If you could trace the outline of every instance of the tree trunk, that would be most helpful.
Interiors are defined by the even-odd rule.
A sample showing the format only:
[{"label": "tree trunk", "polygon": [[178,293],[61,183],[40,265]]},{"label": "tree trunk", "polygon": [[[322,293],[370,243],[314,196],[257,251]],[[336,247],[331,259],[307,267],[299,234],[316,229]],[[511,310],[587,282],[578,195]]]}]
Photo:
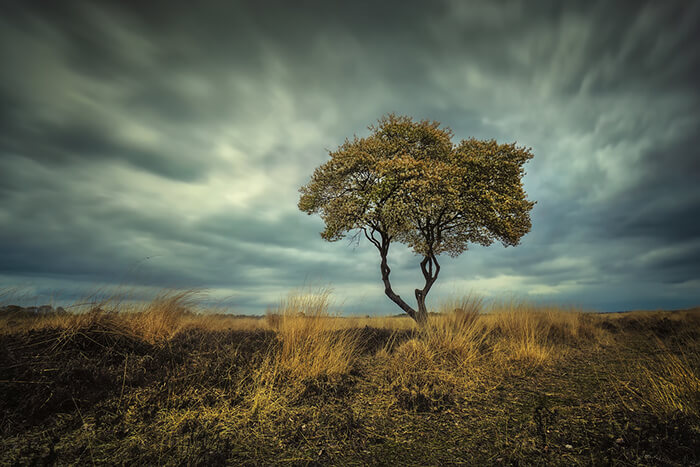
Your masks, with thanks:
[{"label": "tree trunk", "polygon": [[423,325],[427,322],[428,318],[428,314],[427,309],[425,303],[425,299],[426,297],[421,289],[415,289],[415,294],[418,306],[418,308],[415,319],[418,324]]},{"label": "tree trunk", "polygon": [[[420,326],[424,326],[427,322],[428,318],[427,308],[425,304],[425,299],[433,284],[436,280],[440,270],[440,267],[434,254],[430,254],[423,259],[420,264],[422,272],[426,281],[423,289],[414,289],[418,307],[417,311],[409,305],[397,294],[393,290],[390,281],[390,274],[391,270],[388,265],[388,252],[391,240],[390,236],[379,230],[373,230],[370,235],[363,229],[365,236],[379,250],[381,258],[380,270],[385,288],[385,294],[406,313]],[[380,233],[381,239],[374,238],[374,231]]]},{"label": "tree trunk", "polygon": [[432,286],[437,279],[440,270],[440,266],[435,255],[432,253],[424,257],[423,261],[421,261],[420,266],[425,279],[425,284],[423,289],[415,289],[415,295],[418,306],[418,309],[416,315],[416,321],[422,325],[426,323],[428,318],[428,312],[425,303],[426,298]]},{"label": "tree trunk", "polygon": [[389,241],[386,242],[382,242],[382,248],[380,249],[381,261],[380,268],[383,282],[385,286],[385,294],[405,312],[415,320],[418,322],[417,312],[409,305],[397,294],[393,290],[391,286],[389,276],[391,271],[388,265],[387,257],[388,253]]}]

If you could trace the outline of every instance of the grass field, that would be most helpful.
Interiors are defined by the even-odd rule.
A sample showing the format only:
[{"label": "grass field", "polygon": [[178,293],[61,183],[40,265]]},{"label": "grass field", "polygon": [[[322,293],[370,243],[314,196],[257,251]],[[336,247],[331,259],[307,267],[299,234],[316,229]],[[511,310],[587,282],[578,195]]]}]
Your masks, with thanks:
[{"label": "grass field", "polygon": [[441,305],[421,330],[408,318],[384,317],[344,318],[330,315],[328,292],[291,295],[263,318],[212,314],[200,309],[192,292],[167,293],[142,306],[106,302],[69,313],[36,314],[7,308],[0,316],[0,464],[46,464],[279,464],[546,465],[692,465],[700,462],[700,310],[635,312],[604,315],[554,307],[545,308],[516,302],[486,304],[473,296]]}]

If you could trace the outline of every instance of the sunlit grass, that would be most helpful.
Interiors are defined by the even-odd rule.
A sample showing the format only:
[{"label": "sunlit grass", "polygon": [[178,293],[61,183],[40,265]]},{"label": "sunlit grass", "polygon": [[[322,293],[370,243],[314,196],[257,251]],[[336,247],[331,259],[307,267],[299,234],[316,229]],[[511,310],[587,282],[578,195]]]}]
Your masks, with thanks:
[{"label": "sunlit grass", "polygon": [[524,302],[512,300],[501,302],[495,301],[488,308],[488,314],[484,316],[485,323],[493,337],[495,355],[505,361],[518,362],[534,366],[543,365],[565,355],[560,348],[561,344],[568,345],[583,341],[598,342],[604,338],[604,331],[596,324],[597,316],[572,308],[549,306],[539,306]]},{"label": "sunlit grass", "polygon": [[394,346],[386,346],[376,356],[382,385],[400,407],[421,410],[434,409],[457,399],[474,388],[484,378],[484,368],[479,364],[489,355],[484,346],[488,333],[480,318],[481,300],[470,297],[461,300],[444,302],[441,306],[439,314],[431,315],[424,327],[414,329],[412,337]]},{"label": "sunlit grass", "polygon": [[331,293],[329,289],[294,291],[281,301],[277,309],[269,310],[266,316],[267,325],[277,334],[278,346],[269,350],[254,378],[255,388],[252,395],[251,406],[256,413],[263,411],[277,411],[290,399],[298,398],[304,389],[304,385],[321,378],[333,385],[338,379],[348,374],[359,356],[359,335],[351,328],[338,329],[337,323],[340,318],[332,317],[329,311]]},{"label": "sunlit grass", "polygon": [[679,413],[700,418],[700,348],[697,342],[686,339],[681,344],[676,352],[671,351],[658,337],[655,341],[656,351],[654,356],[645,361],[637,362],[638,377],[643,382],[635,393],[641,398],[642,402],[656,414],[662,417]]},{"label": "sunlit grass", "polygon": [[[659,423],[684,417],[698,418],[698,314],[653,312],[609,317],[569,307],[545,306],[515,301],[486,301],[473,294],[439,303],[422,328],[407,317],[336,316],[329,289],[293,291],[263,317],[238,317],[202,306],[199,291],[164,291],[146,303],[136,303],[122,295],[111,300],[87,300],[67,313],[38,314],[8,311],[0,315],[1,355],[9,361],[22,358],[4,368],[9,372],[0,388],[18,388],[34,399],[6,426],[23,421],[26,413],[45,406],[72,421],[60,428],[64,460],[107,462],[112,455],[133,463],[167,463],[174,459],[187,459],[194,464],[228,460],[230,442],[246,456],[275,456],[283,451],[291,463],[318,459],[332,437],[341,449],[363,449],[369,433],[377,441],[392,426],[387,442],[398,442],[418,424],[441,420],[451,429],[470,410],[494,425],[486,436],[504,435],[503,448],[520,435],[501,423],[515,423],[519,431],[537,429],[533,413],[557,389],[553,382],[569,384],[568,368],[588,385],[566,410],[584,410],[601,406],[608,413],[652,414]],[[7,429],[15,436],[0,444],[19,460],[29,448],[12,447],[26,435]],[[586,391],[599,391],[603,379],[607,393],[627,395],[625,400],[587,400]],[[536,433],[516,449],[540,449],[534,446],[542,436]],[[561,405],[570,399],[565,389],[548,403]],[[616,359],[618,351],[629,356],[643,351],[639,359]],[[590,359],[598,373],[586,380]],[[520,411],[517,418],[495,414],[510,410]],[[638,336],[659,331],[659,341]],[[626,348],[628,336],[637,336],[633,349]],[[103,427],[119,424],[119,434]],[[429,436],[442,436],[442,425]],[[480,424],[472,419],[469,430],[477,429]],[[672,330],[685,329],[678,337]],[[426,418],[416,412],[431,412]],[[521,392],[520,384],[531,384]]]}]

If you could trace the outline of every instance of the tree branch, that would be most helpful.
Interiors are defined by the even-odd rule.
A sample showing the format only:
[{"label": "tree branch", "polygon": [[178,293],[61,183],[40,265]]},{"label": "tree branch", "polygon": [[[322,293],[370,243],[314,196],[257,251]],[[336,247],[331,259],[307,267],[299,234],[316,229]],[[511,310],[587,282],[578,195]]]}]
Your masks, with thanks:
[{"label": "tree branch", "polygon": [[369,235],[365,227],[364,228],[363,226],[362,231],[367,239],[373,244],[375,245],[375,247],[381,251],[381,246],[378,240],[374,237],[374,233],[376,230],[374,227]]}]

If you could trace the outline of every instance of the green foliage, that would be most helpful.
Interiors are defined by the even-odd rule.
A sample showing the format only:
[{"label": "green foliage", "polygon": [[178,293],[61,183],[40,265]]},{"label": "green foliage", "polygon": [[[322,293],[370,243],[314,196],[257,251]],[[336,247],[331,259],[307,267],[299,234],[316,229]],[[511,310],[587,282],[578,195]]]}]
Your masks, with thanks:
[{"label": "green foliage", "polygon": [[488,245],[497,240],[504,245],[515,245],[531,227],[529,213],[534,204],[527,199],[522,185],[523,165],[533,156],[528,149],[509,144],[499,144],[494,140],[482,141],[471,138],[454,145],[451,140],[453,131],[433,121],[414,122],[411,118],[391,114],[380,119],[378,125],[369,127],[372,135],[345,141],[336,151],[330,152],[330,160],[316,169],[309,183],[300,189],[299,209],[310,214],[319,213],[326,225],[321,237],[329,241],[335,241],[356,230],[407,244],[415,253],[426,257],[443,253],[456,256],[466,250],[469,242]]}]

